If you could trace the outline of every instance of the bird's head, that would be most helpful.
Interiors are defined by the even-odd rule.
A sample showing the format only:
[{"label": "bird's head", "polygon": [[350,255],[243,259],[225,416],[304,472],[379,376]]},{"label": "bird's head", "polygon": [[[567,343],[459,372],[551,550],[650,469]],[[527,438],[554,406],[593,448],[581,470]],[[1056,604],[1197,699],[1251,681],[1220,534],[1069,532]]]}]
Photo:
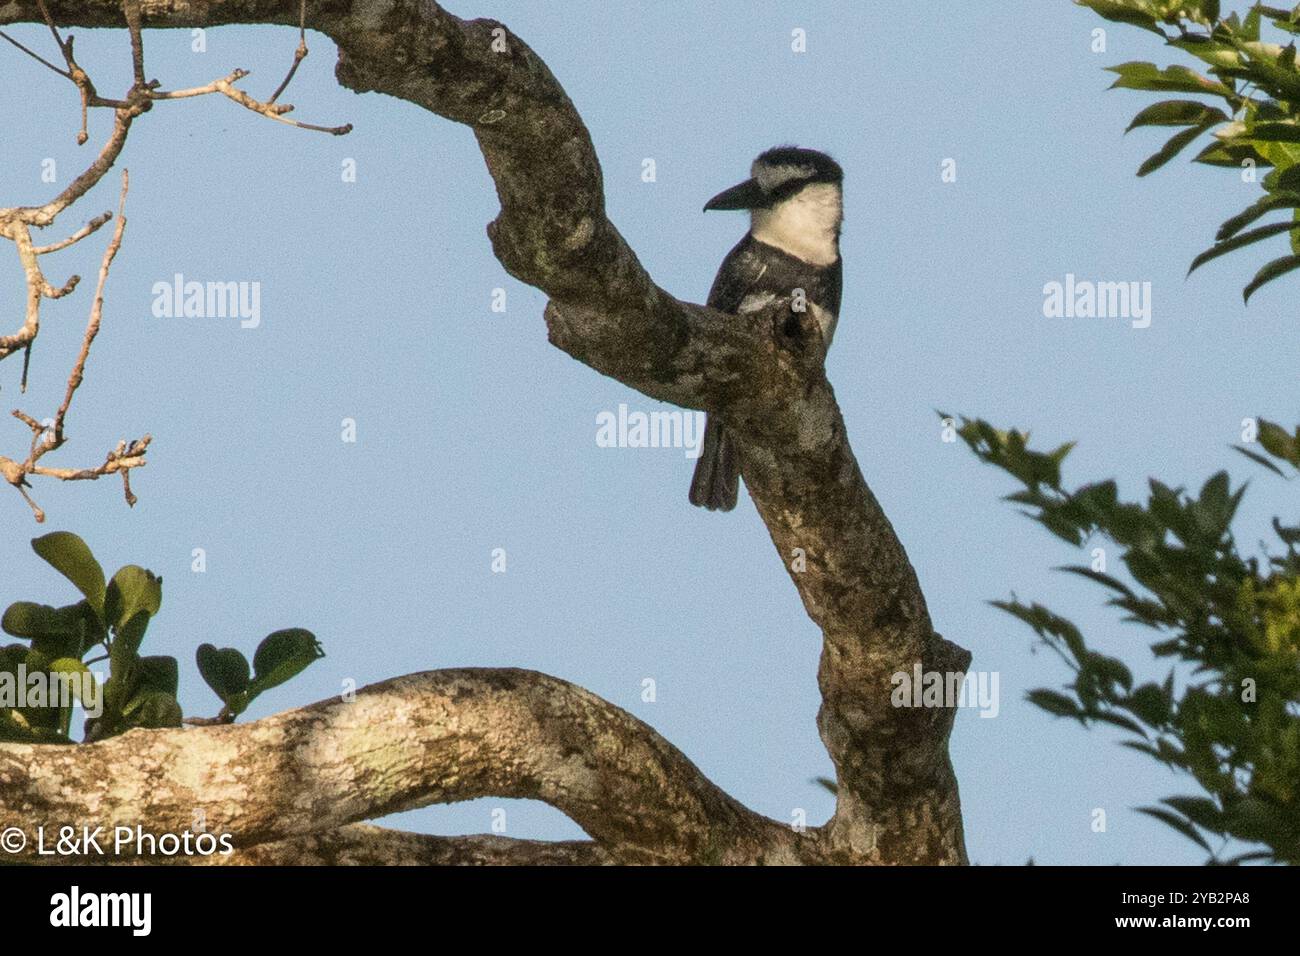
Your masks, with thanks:
[{"label": "bird's head", "polygon": [[838,242],[842,220],[842,169],[829,155],[815,150],[784,146],[767,150],[755,159],[751,168],[751,178],[715,196],[704,207],[705,211],[745,209],[751,211],[751,232],[756,239],[816,265],[829,265],[839,257]]}]

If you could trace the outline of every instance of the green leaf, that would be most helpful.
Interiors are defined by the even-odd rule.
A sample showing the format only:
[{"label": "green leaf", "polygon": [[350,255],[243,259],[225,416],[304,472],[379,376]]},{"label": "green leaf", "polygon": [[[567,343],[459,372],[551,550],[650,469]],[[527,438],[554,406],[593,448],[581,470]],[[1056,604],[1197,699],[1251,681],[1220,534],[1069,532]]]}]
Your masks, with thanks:
[{"label": "green leaf", "polygon": [[1135,597],[1134,593],[1124,584],[1112,576],[1103,572],[1096,571],[1089,566],[1072,565],[1058,567],[1053,570],[1077,574],[1095,581],[1128,597]]},{"label": "green leaf", "polygon": [[250,668],[247,660],[241,652],[233,648],[225,648],[219,649],[208,642],[199,646],[196,652],[196,662],[201,676],[208,685],[224,703],[229,704],[234,697],[245,692],[250,685]]},{"label": "green leaf", "polygon": [[1255,123],[1249,130],[1247,138],[1270,142],[1277,142],[1300,143],[1300,127],[1292,123],[1271,122]]},{"label": "green leaf", "polygon": [[1166,798],[1160,801],[1181,813],[1193,824],[1212,833],[1222,833],[1224,829],[1224,815],[1212,800],[1202,797],[1183,796]]},{"label": "green leaf", "polygon": [[1136,128],[1148,126],[1185,126],[1200,125],[1208,121],[1225,122],[1230,118],[1222,111],[1195,100],[1166,100],[1154,104],[1140,111],[1126,129],[1126,133]]},{"label": "green leaf", "polygon": [[1294,847],[1296,825],[1293,819],[1288,819],[1279,814],[1274,808],[1261,799],[1247,795],[1235,801],[1225,809],[1224,818],[1226,831],[1240,839],[1254,841],[1282,842],[1290,830],[1290,844]]},{"label": "green leaf", "polygon": [[112,676],[120,680],[123,688],[132,686],[138,657],[138,653],[150,620],[149,613],[140,610],[124,625],[118,628],[110,650],[110,660]]},{"label": "green leaf", "polygon": [[183,714],[179,704],[174,697],[164,692],[155,690],[144,690],[133,698],[123,710],[123,715],[131,726],[149,728],[181,727],[183,723]]},{"label": "green leaf", "polygon": [[147,570],[135,565],[127,565],[118,570],[108,584],[104,604],[105,619],[109,624],[120,628],[141,612],[153,617],[159,612],[162,598],[161,588],[162,580]]},{"label": "green leaf", "polygon": [[[66,686],[74,698],[81,701],[88,707],[93,707],[97,700],[97,687],[94,683],[94,679],[86,665],[76,658],[64,657],[51,661],[48,672],[67,676]],[[59,726],[61,733],[68,734],[72,709],[70,702],[60,707]],[[84,683],[90,684],[90,693],[85,693]],[[55,685],[51,683],[52,694]]]},{"label": "green leaf", "polygon": [[1292,434],[1273,422],[1261,418],[1257,419],[1258,429],[1257,437],[1260,443],[1269,454],[1294,465],[1300,465],[1300,444]]},{"label": "green leaf", "polygon": [[1275,515],[1272,519],[1272,526],[1279,539],[1290,545],[1294,545],[1300,543],[1300,526],[1284,526]]},{"label": "green leaf", "polygon": [[105,580],[103,570],[84,541],[78,536],[70,532],[55,532],[32,540],[31,544],[36,553],[75,585],[97,612],[102,612],[105,597]]},{"label": "green leaf", "polygon": [[70,744],[73,742],[67,736],[52,728],[31,725],[20,711],[9,709],[0,709],[0,742],[27,743],[47,743]]},{"label": "green leaf", "polygon": [[1157,24],[1158,18],[1154,10],[1146,0],[1074,0],[1079,5],[1089,8],[1108,21],[1130,24],[1148,30],[1162,37],[1167,36]]},{"label": "green leaf", "polygon": [[165,655],[140,657],[137,663],[135,693],[147,690],[156,690],[175,697],[177,693],[179,675],[177,658]]},{"label": "green leaf", "polygon": [[1030,702],[1056,716],[1069,717],[1082,720],[1083,715],[1074,700],[1058,692],[1047,689],[1037,689],[1028,691],[1027,698]]},{"label": "green leaf", "polygon": [[1127,691],[1132,690],[1133,678],[1130,670],[1123,662],[1116,658],[1110,657],[1097,653],[1089,653],[1086,666],[1103,680],[1120,685]]},{"label": "green leaf", "polygon": [[1076,659],[1082,658],[1087,652],[1084,640],[1076,625],[1039,604],[1025,605],[1017,601],[1006,602],[993,600],[992,605],[1020,619],[1032,627],[1036,633],[1048,643],[1053,644],[1053,637],[1062,642]]},{"label": "green leaf", "polygon": [[254,656],[254,678],[250,688],[253,696],[290,679],[324,654],[323,650],[315,637],[310,631],[295,628],[276,631],[266,637],[259,645]]},{"label": "green leaf", "polygon": [[1218,81],[1210,79],[1183,65],[1173,65],[1161,70],[1149,62],[1134,61],[1106,69],[1119,75],[1111,88],[1123,88],[1139,90],[1208,93],[1223,96],[1233,96],[1233,90]]},{"label": "green leaf", "polygon": [[1218,121],[1211,121],[1179,132],[1169,139],[1163,147],[1155,154],[1142,163],[1138,170],[1137,175],[1143,177],[1165,165],[1179,154],[1184,148]]},{"label": "green leaf", "polygon": [[1193,261],[1188,270],[1188,276],[1202,265],[1227,253],[1278,234],[1295,231],[1298,225],[1293,221],[1270,224],[1240,233],[1232,238],[1219,243],[1198,255]]},{"label": "green leaf", "polygon": [[1240,169],[1248,159],[1254,165],[1260,167],[1272,166],[1272,161],[1251,143],[1237,139],[1216,136],[1192,161],[1198,163]]},{"label": "green leaf", "polygon": [[1198,844],[1208,852],[1212,852],[1210,846],[1194,827],[1186,820],[1163,808],[1157,807],[1137,807],[1138,812],[1146,814],[1160,820]]},{"label": "green leaf", "polygon": [[1271,261],[1260,270],[1243,291],[1243,302],[1248,303],[1251,296],[1263,285],[1291,272],[1300,267],[1300,255],[1291,254]]},{"label": "green leaf", "polygon": [[1162,727],[1167,723],[1172,713],[1170,699],[1159,686],[1153,683],[1146,683],[1135,689],[1125,703],[1126,708],[1140,719],[1154,727]]},{"label": "green leaf", "polygon": [[18,602],[8,608],[0,622],[4,630],[14,636],[31,640],[33,648],[40,650],[51,658],[67,656],[80,658],[85,651],[102,637],[102,628],[88,601],[84,600],[73,605],[57,608],[26,602]]},{"label": "green leaf", "polygon": [[0,648],[0,672],[5,672],[16,675],[18,671],[18,665],[25,661],[28,649],[25,645],[11,644]]},{"label": "green leaf", "polygon": [[1272,462],[1259,454],[1239,446],[1230,446],[1236,451],[1272,471],[1281,477],[1286,478],[1285,474]]},{"label": "green leaf", "polygon": [[1260,20],[1262,9],[1260,3],[1256,3],[1247,14],[1239,31],[1241,39],[1251,42],[1258,42],[1260,35]]},{"label": "green leaf", "polygon": [[1093,719],[1114,725],[1144,737],[1146,736],[1145,730],[1133,720],[1119,713],[1102,711],[1091,715]]},{"label": "green leaf", "polygon": [[0,628],[12,636],[28,639],[51,636],[79,635],[80,630],[77,622],[71,619],[60,609],[31,602],[19,601],[9,606],[0,620]]},{"label": "green leaf", "polygon": [[1245,227],[1270,211],[1281,208],[1300,208],[1300,192],[1287,191],[1270,194],[1257,201],[1245,210],[1225,221],[1220,227],[1216,235],[1216,241],[1227,240]]}]

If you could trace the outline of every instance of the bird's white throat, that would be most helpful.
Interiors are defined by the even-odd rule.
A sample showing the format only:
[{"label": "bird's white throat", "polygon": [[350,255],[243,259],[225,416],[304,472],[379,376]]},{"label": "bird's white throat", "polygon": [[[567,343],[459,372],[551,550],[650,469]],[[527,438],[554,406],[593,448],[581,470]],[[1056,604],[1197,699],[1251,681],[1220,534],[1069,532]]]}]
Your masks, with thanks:
[{"label": "bird's white throat", "polygon": [[775,247],[808,263],[820,266],[830,265],[839,257],[838,240],[842,217],[841,189],[830,183],[809,184],[792,196],[769,208],[752,210],[751,233],[758,241]]}]

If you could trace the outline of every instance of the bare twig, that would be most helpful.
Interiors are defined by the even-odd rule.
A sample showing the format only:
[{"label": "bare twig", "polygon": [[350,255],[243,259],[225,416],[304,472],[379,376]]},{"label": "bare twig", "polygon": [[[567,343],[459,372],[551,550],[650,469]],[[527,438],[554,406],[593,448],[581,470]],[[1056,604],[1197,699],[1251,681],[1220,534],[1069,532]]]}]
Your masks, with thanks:
[{"label": "bare twig", "polygon": [[102,260],[90,316],[77,360],[68,381],[64,399],[56,414],[52,431],[53,435],[46,450],[51,450],[61,445],[64,439],[64,423],[74,395],[84,378],[84,372],[90,349],[99,331],[102,319],[103,295],[110,267],[120,248],[125,226],[124,205],[129,185],[129,173],[124,169],[119,200],[118,215],[114,233]]},{"label": "bare twig", "polygon": [[11,37],[2,31],[0,31],[0,38],[5,40],[26,54],[44,65],[56,73],[70,80],[72,79],[71,74],[47,60],[24,45]]},{"label": "bare twig", "polygon": [[34,248],[34,252],[38,255],[43,255],[59,251],[72,245],[96,231],[112,218],[112,211],[107,211],[87,222],[87,224],[65,239],[49,245]]},{"label": "bare twig", "polygon": [[306,44],[305,35],[306,0],[301,0],[299,14],[300,36],[298,45],[295,52],[293,61],[285,78],[266,102],[273,105],[291,82],[300,64],[309,52]]},{"label": "bare twig", "polygon": [[[299,1],[299,40],[289,72],[268,102],[259,101],[234,85],[249,73],[241,68],[204,86],[168,92],[158,90],[159,82],[146,79],[141,0],[119,0],[130,38],[133,82],[124,99],[101,97],[90,77],[76,61],[72,35],[62,36],[44,0],[36,0],[41,19],[46,24],[67,68],[62,68],[1,31],[0,38],[77,86],[82,110],[78,143],[86,143],[89,108],[102,107],[115,111],[112,131],[91,164],[54,198],[39,206],[0,208],[0,236],[14,242],[25,277],[27,292],[23,324],[14,334],[0,336],[0,360],[21,351],[24,355],[20,389],[25,392],[32,348],[41,328],[41,300],[63,298],[75,290],[81,278],[74,274],[61,286],[54,286],[45,276],[38,257],[69,248],[105,225],[114,215],[110,212],[102,213],[62,240],[40,246],[33,245],[31,229],[50,227],[59,215],[97,185],[118,160],[134,120],[158,101],[219,93],[249,110],[290,126],[339,135],[349,132],[352,126],[326,127],[287,119],[293,106],[277,102],[308,53],[305,34],[306,0]],[[43,457],[64,445],[66,419],[75,395],[83,380],[90,350],[102,324],[104,289],[108,273],[121,244],[126,219],[121,215],[129,182],[124,173],[115,231],[105,252],[85,333],[59,409],[48,427],[19,409],[11,414],[32,431],[30,450],[22,462],[0,456],[0,478],[19,490],[40,522],[45,514],[27,492],[30,476],[37,475],[63,480],[93,480],[112,474],[121,474],[127,504],[137,502],[130,484],[130,471],[144,465],[150,436],[117,445],[99,466],[88,468],[53,468],[40,463]]]},{"label": "bare twig", "polygon": [[[287,118],[284,114],[293,111],[293,105],[275,103],[273,99],[263,103],[233,85],[250,74],[248,70],[238,69],[228,75],[203,86],[174,91],[153,91],[148,94],[151,100],[166,100],[187,98],[215,93],[220,93],[245,108],[279,122],[302,129],[329,133],[333,135],[345,135],[353,129],[351,124],[329,127],[306,123]],[[286,81],[276,95],[283,90]]]},{"label": "bare twig", "polygon": [[[151,439],[150,435],[131,443],[121,442],[98,467],[79,469],[46,467],[39,463],[45,455],[61,447],[65,441],[65,422],[75,394],[83,381],[91,347],[101,327],[104,291],[111,266],[120,248],[127,220],[124,214],[124,205],[129,186],[129,174],[124,170],[114,233],[102,258],[95,294],[80,351],[68,380],[63,400],[48,428],[23,410],[15,409],[11,415],[26,424],[33,434],[28,456],[22,463],[11,462],[3,477],[21,492],[39,522],[44,521],[44,513],[25,490],[28,476],[39,475],[65,480],[94,480],[109,474],[119,473],[123,475],[126,499],[131,506],[136,500],[129,486],[129,470],[146,464],[144,456]],[[52,298],[66,293],[70,288],[55,293],[46,286],[45,295]],[[74,276],[68,286],[75,286],[78,277]],[[109,213],[98,219],[107,222]],[[93,231],[88,224],[82,231]]]}]

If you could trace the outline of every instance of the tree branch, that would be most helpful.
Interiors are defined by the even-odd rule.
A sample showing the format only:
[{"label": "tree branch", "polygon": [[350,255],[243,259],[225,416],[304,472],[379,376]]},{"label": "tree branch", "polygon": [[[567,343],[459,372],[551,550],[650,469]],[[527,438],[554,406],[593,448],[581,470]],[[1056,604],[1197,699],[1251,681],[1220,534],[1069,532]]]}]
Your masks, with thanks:
[{"label": "tree branch", "polygon": [[320,866],[324,865],[481,866],[564,865],[588,866],[609,865],[615,861],[593,841],[548,842],[516,839],[486,834],[454,837],[419,834],[393,830],[366,824],[352,824],[333,830],[254,847],[227,857],[209,858],[200,862],[222,865]]},{"label": "tree branch", "polygon": [[351,701],[332,699],[250,723],[171,730],[135,731],[94,744],[74,746],[0,744],[0,819],[23,821],[31,856],[38,825],[52,836],[62,827],[145,827],[152,832],[179,834],[192,827],[200,810],[208,833],[228,833],[237,851],[329,831],[357,822],[428,805],[492,796],[542,800],[577,822],[615,860],[625,863],[805,862],[818,856],[817,839],[752,813],[710,783],[684,755],[638,719],[567,681],[525,670],[461,669],[414,674],[366,687]]},{"label": "tree branch", "polygon": [[[966,861],[957,788],[947,751],[953,708],[896,708],[890,705],[891,676],[913,671],[963,672],[970,655],[934,632],[916,576],[886,516],[862,477],[822,363],[820,340],[804,317],[792,323],[789,301],[748,316],[725,315],[678,300],[653,282],[605,213],[602,176],[590,136],[566,94],[541,59],[497,21],[462,21],[427,0],[327,0],[308,5],[307,26],[329,35],[338,46],[337,79],[348,88],[394,95],[473,129],[500,198],[501,212],[487,229],[495,254],[509,273],[550,296],[545,316],[551,342],[583,363],[656,399],[721,413],[739,442],[745,482],[812,619],[823,631],[818,729],[838,772],[837,810],[825,834],[827,854],[844,862],[961,863]],[[213,26],[225,23],[294,23],[300,10],[292,0],[171,0],[143,4],[145,26]],[[53,18],[60,24],[118,25],[115,2],[52,3]],[[614,828],[591,836],[619,847],[622,860],[646,850],[649,835]],[[705,829],[729,834],[741,809],[712,799],[687,803],[705,817],[720,811],[727,822]],[[685,846],[670,831],[657,834],[676,860],[701,852],[699,832]],[[0,9],[0,23],[31,19],[31,0],[14,0]],[[806,570],[791,567],[797,550],[806,557]],[[599,801],[607,811],[619,802],[608,792]]]}]

